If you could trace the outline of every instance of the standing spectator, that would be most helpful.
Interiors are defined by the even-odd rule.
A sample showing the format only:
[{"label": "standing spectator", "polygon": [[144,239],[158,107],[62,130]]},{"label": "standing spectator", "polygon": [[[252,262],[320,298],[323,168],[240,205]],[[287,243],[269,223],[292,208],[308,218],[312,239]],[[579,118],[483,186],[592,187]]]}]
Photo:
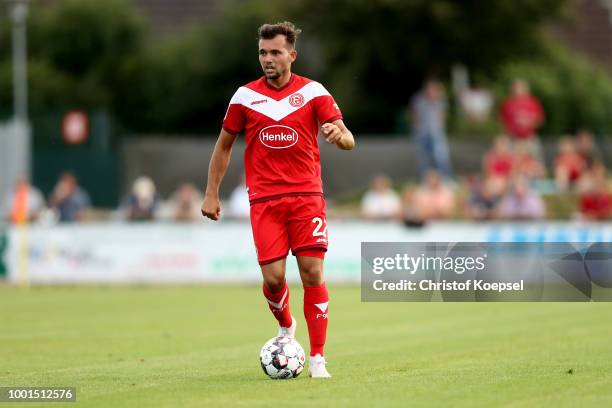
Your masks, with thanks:
[{"label": "standing spectator", "polygon": [[16,183],[14,189],[7,193],[3,203],[2,214],[3,219],[9,220],[13,223],[19,223],[27,221],[36,221],[40,214],[45,209],[45,203],[43,195],[36,187],[32,186],[26,178],[20,178]]},{"label": "standing spectator", "polygon": [[52,193],[48,206],[58,212],[60,222],[65,222],[82,221],[86,218],[90,205],[90,199],[88,193],[79,186],[76,176],[73,173],[67,172],[61,175]]},{"label": "standing spectator", "polygon": [[170,204],[171,210],[170,216],[173,221],[188,222],[199,221],[201,217],[200,205],[203,199],[202,196],[194,185],[190,183],[182,183],[172,195]]},{"label": "standing spectator", "polygon": [[521,79],[515,79],[511,87],[511,94],[502,103],[500,112],[501,120],[507,134],[511,137],[513,141],[521,141],[528,144],[531,152],[539,158],[541,157],[541,150],[537,136],[537,130],[544,122],[545,117],[543,109],[538,99],[530,93],[529,86],[525,80]]},{"label": "standing spectator", "polygon": [[455,207],[455,200],[454,193],[448,187],[444,185],[443,181],[439,173],[434,170],[430,170],[427,174],[424,182],[414,193],[412,199],[412,212],[417,220],[424,222],[434,219],[443,219],[450,218],[453,214]]},{"label": "standing spectator", "polygon": [[127,219],[131,221],[147,221],[155,219],[159,201],[154,183],[149,177],[141,176],[136,179],[133,183],[131,193],[127,200],[126,208],[127,212]]},{"label": "standing spectator", "polygon": [[460,99],[461,106],[469,121],[476,124],[481,124],[486,123],[489,119],[494,100],[492,93],[486,89],[478,87],[474,87],[470,88],[465,88],[460,94]]},{"label": "standing spectator", "polygon": [[370,188],[363,197],[361,204],[361,211],[363,216],[370,219],[391,219],[399,216],[401,208],[401,202],[398,194],[392,188],[390,179],[385,175],[380,174],[372,179]]},{"label": "standing spectator", "polygon": [[527,220],[540,219],[544,217],[546,211],[544,202],[541,196],[534,190],[530,188],[528,179],[524,177],[518,177],[514,179],[511,187],[506,195],[499,204],[498,217],[502,219],[515,220]]},{"label": "standing spectator", "polygon": [[566,136],[560,139],[558,145],[558,152],[555,158],[555,179],[559,190],[564,191],[576,184],[586,170],[586,160],[577,152],[575,144],[571,138]]},{"label": "standing spectator", "polygon": [[436,169],[446,178],[450,178],[451,174],[448,146],[445,125],[447,108],[442,83],[430,79],[425,84],[422,90],[414,96],[411,105],[412,131],[417,149],[417,161],[419,176],[423,179],[429,169]]}]

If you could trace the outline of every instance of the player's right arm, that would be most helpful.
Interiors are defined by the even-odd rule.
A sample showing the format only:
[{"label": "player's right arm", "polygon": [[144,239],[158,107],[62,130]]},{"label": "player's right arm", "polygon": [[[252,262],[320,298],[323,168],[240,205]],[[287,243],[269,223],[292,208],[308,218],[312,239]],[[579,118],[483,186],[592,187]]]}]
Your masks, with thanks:
[{"label": "player's right arm", "polygon": [[219,189],[223,178],[229,165],[232,149],[237,136],[230,133],[222,129],[216,144],[209,164],[207,185],[204,199],[201,210],[202,214],[206,217],[216,221],[220,218],[221,210],[219,196]]}]

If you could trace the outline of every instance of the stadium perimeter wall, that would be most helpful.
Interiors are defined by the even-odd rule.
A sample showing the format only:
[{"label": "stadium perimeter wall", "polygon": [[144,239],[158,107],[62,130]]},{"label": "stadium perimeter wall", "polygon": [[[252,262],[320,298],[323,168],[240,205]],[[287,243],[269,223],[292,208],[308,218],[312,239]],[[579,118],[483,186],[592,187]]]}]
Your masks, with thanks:
[{"label": "stadium perimeter wall", "polygon": [[[214,282],[252,283],[260,281],[260,272],[256,260],[250,224],[246,222],[224,221],[214,224],[187,225],[158,223],[142,224],[130,224],[94,223],[48,227],[30,227],[27,234],[15,227],[8,227],[8,244],[0,258],[8,268],[8,280],[17,284],[23,276],[24,269],[19,267],[26,265],[30,281],[36,284],[64,284],[69,283],[108,284],[143,283],[164,284],[209,283]],[[372,223],[360,221],[332,220],[330,224],[330,249],[326,258],[326,280],[333,282],[360,282],[360,257],[362,241],[375,242],[612,242],[612,223],[574,223],[570,222],[477,224],[465,222],[449,223],[434,223],[420,229],[410,229],[396,223]],[[290,258],[288,280],[295,283],[299,278],[295,263]]]},{"label": "stadium perimeter wall", "polygon": [[[397,182],[416,179],[416,151],[408,137],[399,135],[391,136],[370,137],[357,135],[357,148],[350,152],[342,151],[326,143],[320,143],[322,169],[325,192],[328,198],[363,191],[373,175],[384,172]],[[168,197],[180,182],[190,181],[200,188],[206,183],[208,163],[212,153],[216,139],[171,138],[148,137],[125,139],[120,148],[123,192],[127,191],[132,181],[138,176],[145,175],[153,177],[162,196]],[[450,143],[451,159],[454,171],[458,174],[473,173],[481,170],[483,156],[490,147],[490,142],[455,140]],[[244,143],[240,138],[234,149],[231,163],[221,189],[221,197],[227,197],[240,180],[243,168]],[[546,163],[550,169],[556,150],[556,141],[543,142],[543,149]],[[608,144],[601,150],[608,164],[612,163],[612,144]]]}]

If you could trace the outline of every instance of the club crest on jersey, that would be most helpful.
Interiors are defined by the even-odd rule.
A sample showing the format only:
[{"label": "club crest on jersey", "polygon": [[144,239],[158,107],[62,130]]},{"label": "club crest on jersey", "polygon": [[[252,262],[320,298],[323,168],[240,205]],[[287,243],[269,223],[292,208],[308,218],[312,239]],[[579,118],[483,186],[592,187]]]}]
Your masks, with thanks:
[{"label": "club crest on jersey", "polygon": [[291,106],[295,107],[299,107],[303,105],[304,103],[304,96],[300,93],[295,93],[289,97],[289,102]]},{"label": "club crest on jersey", "polygon": [[260,131],[259,136],[261,143],[267,147],[274,149],[281,149],[288,148],[296,144],[298,140],[298,133],[290,127],[281,125],[273,125],[264,128]]}]

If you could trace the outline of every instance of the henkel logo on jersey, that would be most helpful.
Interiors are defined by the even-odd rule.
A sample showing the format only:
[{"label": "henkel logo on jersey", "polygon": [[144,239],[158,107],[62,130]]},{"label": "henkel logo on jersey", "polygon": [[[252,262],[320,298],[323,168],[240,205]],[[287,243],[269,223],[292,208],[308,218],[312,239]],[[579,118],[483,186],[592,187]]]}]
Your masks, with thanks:
[{"label": "henkel logo on jersey", "polygon": [[280,149],[288,148],[296,144],[298,140],[298,133],[290,127],[281,125],[274,125],[263,128],[260,132],[259,137],[262,144],[269,148]]}]

